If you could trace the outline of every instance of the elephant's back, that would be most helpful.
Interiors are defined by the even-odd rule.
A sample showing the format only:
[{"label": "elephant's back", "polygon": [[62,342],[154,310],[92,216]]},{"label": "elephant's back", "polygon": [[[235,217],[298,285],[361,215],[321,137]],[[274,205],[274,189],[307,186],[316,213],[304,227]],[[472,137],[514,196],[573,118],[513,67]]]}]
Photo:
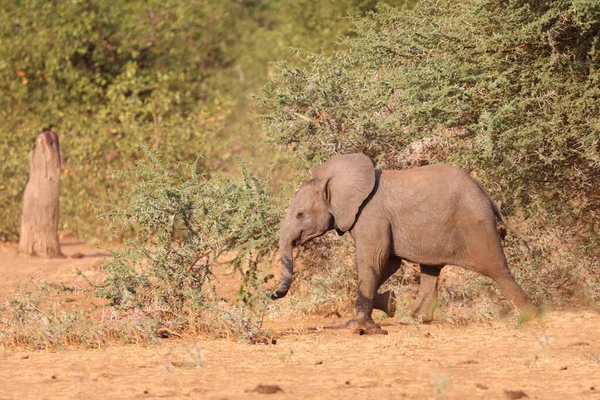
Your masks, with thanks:
[{"label": "elephant's back", "polygon": [[491,222],[495,221],[494,212],[490,198],[480,185],[468,174],[457,168],[447,164],[435,164],[408,170],[383,170],[380,176],[378,190],[373,199],[394,214],[398,209],[409,210],[411,215],[404,216],[409,220],[417,219],[425,220],[429,223],[436,221],[449,221],[463,218],[467,216],[472,220],[486,220]]},{"label": "elephant's back", "polygon": [[420,193],[429,193],[430,196],[456,194],[463,195],[467,194],[471,196],[488,198],[478,183],[468,174],[460,169],[448,164],[433,164],[406,170],[383,170],[380,177],[380,185],[389,189],[393,187],[400,191],[405,195],[414,196]]}]

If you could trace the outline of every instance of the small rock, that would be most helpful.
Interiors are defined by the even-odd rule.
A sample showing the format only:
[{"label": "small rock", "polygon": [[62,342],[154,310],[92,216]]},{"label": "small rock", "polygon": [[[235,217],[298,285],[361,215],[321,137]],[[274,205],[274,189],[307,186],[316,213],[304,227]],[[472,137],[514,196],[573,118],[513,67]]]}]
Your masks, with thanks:
[{"label": "small rock", "polygon": [[583,341],[578,341],[580,342],[571,343],[570,346],[590,346],[590,343]]},{"label": "small rock", "polygon": [[255,392],[261,394],[273,394],[279,392],[283,392],[282,388],[277,385],[258,385],[255,389],[248,391],[251,392]]},{"label": "small rock", "polygon": [[171,361],[170,364],[175,367],[178,368],[192,368],[196,365],[192,362],[186,361]]},{"label": "small rock", "polygon": [[317,361],[316,360],[315,365],[322,365],[323,363],[323,361],[321,360]]},{"label": "small rock", "polygon": [[56,380],[57,378],[57,376],[56,375],[52,375],[51,378],[52,380]]},{"label": "small rock", "polygon": [[560,368],[561,371],[566,370],[569,368],[566,366],[564,366]]},{"label": "small rock", "polygon": [[22,359],[29,359],[29,356],[27,355],[25,355],[20,358]]},{"label": "small rock", "polygon": [[365,329],[356,329],[352,332],[355,334],[361,335],[375,335],[379,334],[384,335],[388,335],[388,331],[383,329],[378,326],[372,326]]},{"label": "small rock", "polygon": [[513,391],[505,390],[505,394],[509,399],[514,400],[524,398],[529,398],[529,397],[524,391],[520,390]]},{"label": "small rock", "polygon": [[158,329],[156,332],[156,333],[158,337],[166,339],[166,338],[170,338],[170,332],[166,329]]},{"label": "small rock", "polygon": [[85,255],[79,252],[77,252],[70,255],[71,258],[75,258],[77,259],[85,257],[83,256]]},{"label": "small rock", "polygon": [[276,339],[263,337],[262,338],[258,337],[260,338],[253,338],[249,340],[249,344],[251,344],[258,345],[256,344],[268,345],[270,344],[275,345],[277,344],[277,340]]},{"label": "small rock", "polygon": [[480,383],[476,384],[476,386],[478,389],[484,390],[488,390],[489,388],[489,387]]}]

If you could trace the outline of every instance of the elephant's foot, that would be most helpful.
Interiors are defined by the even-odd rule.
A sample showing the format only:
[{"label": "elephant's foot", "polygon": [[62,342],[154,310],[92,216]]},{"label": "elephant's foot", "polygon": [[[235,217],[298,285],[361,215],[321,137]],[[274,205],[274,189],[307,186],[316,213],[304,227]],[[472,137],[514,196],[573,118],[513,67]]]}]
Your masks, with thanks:
[{"label": "elephant's foot", "polygon": [[345,328],[355,330],[359,329],[363,329],[367,330],[370,329],[379,328],[379,327],[370,316],[362,314],[357,314],[354,318],[350,320],[345,324]]},{"label": "elephant's foot", "polygon": [[380,294],[379,293],[375,296],[374,301],[374,308],[378,309],[385,312],[387,316],[391,318],[395,315],[396,309],[396,297],[394,291],[387,291]]}]

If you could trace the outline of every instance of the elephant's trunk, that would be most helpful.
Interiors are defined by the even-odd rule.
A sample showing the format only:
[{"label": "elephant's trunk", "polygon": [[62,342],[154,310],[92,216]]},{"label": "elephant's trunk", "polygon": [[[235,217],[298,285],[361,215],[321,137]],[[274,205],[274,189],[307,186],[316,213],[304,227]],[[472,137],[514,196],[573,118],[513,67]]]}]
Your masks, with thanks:
[{"label": "elephant's trunk", "polygon": [[280,284],[276,290],[272,295],[272,299],[276,299],[283,298],[287,293],[292,283],[293,265],[293,257],[292,252],[294,240],[290,239],[290,235],[282,235],[280,239],[280,246],[279,246],[281,261],[282,271]]}]

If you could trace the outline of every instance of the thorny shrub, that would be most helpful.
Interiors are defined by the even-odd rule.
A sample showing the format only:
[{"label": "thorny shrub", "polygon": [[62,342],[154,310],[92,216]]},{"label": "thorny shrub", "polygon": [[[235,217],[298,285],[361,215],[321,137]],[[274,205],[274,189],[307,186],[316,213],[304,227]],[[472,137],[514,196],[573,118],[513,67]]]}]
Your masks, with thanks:
[{"label": "thorny shrub", "polygon": [[[113,257],[104,264],[109,277],[96,293],[101,297],[109,299],[112,305],[122,312],[138,310],[148,316],[166,331],[182,332],[191,329],[212,331],[223,329],[218,322],[206,317],[209,312],[220,312],[231,316],[222,320],[238,326],[240,335],[259,330],[268,301],[266,293],[261,287],[265,277],[258,272],[258,263],[269,254],[276,243],[277,228],[279,221],[277,204],[266,188],[267,181],[253,177],[242,162],[243,180],[233,181],[217,174],[210,177],[196,171],[196,165],[182,165],[175,169],[163,164],[153,152],[146,150],[151,162],[147,164],[140,163],[133,171],[117,173],[119,178],[139,182],[127,195],[128,207],[101,215],[109,221],[131,227],[136,232],[120,249],[113,251]],[[212,264],[217,256],[235,250],[235,257],[232,262],[233,267],[243,272],[243,281],[238,296],[243,307],[235,310],[217,299],[213,282]]]}]

